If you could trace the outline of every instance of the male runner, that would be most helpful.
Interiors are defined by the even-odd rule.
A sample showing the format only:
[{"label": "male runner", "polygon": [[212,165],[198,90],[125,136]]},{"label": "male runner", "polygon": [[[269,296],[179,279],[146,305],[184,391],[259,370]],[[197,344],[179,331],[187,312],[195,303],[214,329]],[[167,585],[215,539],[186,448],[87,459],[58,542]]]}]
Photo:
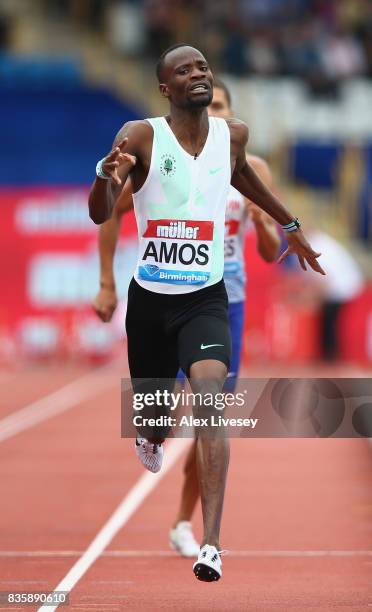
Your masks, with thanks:
[{"label": "male runner", "polygon": [[[175,379],[179,365],[186,373],[193,391],[204,398],[222,391],[230,361],[230,336],[227,314],[227,298],[223,280],[224,215],[230,183],[274,218],[287,231],[288,247],[279,262],[291,252],[296,252],[302,267],[306,269],[305,260],[316,271],[324,273],[317,260],[320,254],[313,251],[299,227],[299,223],[263,183],[246,160],[245,149],[248,139],[248,128],[242,121],[208,117],[207,108],[212,99],[213,77],[205,57],[197,50],[185,44],[167,50],[158,60],[157,70],[160,92],[171,103],[168,117],[129,122],[118,132],[111,152],[97,164],[97,175],[89,196],[89,214],[95,223],[102,223],[110,217],[123,185],[130,174],[140,242],[138,263],[129,289],[126,321],[129,365],[134,387],[139,379]],[[225,437],[213,438],[198,436],[197,443],[198,480],[203,512],[204,536],[198,559],[193,568],[196,578],[206,581],[218,580],[222,574],[219,550],[219,536],[229,454],[229,442]],[[145,467],[153,471],[160,470],[163,453],[163,437],[156,435],[150,439],[137,438],[137,453]],[[209,416],[207,404],[202,401],[195,414]]]},{"label": "male runner", "polygon": [[[257,249],[264,261],[271,262],[277,258],[280,246],[280,240],[273,220],[261,209],[244,198],[235,188],[231,186],[226,207],[225,230],[225,256],[224,279],[228,297],[228,314],[232,340],[232,353],[229,373],[224,388],[230,392],[234,391],[240,366],[245,303],[245,289],[244,238],[247,228],[255,229],[257,237]],[[99,237],[100,272],[100,289],[93,304],[97,314],[104,322],[110,321],[118,303],[113,268],[113,262],[123,215],[133,208],[131,183],[128,179],[116,204],[111,219],[100,226]],[[170,545],[184,557],[198,557],[199,547],[192,530],[191,519],[199,497],[198,481],[196,470],[196,443],[194,442],[187,455],[184,468],[184,478],[179,509],[170,533]],[[209,115],[227,119],[232,117],[231,95],[223,81],[214,79],[213,98],[208,110]],[[266,162],[261,158],[247,154],[248,161],[266,185],[271,187],[272,183],[271,173]],[[181,378],[179,373],[177,379]]]}]

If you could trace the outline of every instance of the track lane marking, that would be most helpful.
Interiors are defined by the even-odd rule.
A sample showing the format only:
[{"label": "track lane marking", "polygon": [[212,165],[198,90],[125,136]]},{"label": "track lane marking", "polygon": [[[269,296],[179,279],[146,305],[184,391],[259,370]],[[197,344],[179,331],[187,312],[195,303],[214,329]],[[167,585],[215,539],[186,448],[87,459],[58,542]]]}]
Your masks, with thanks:
[{"label": "track lane marking", "polygon": [[[124,526],[146,498],[165,476],[185,450],[192,443],[192,439],[173,439],[167,444],[164,458],[164,462],[161,471],[156,474],[148,472],[143,473],[95,537],[82,555],[56,587],[53,591],[62,591],[70,593],[74,587],[94,563],[117,534]],[[59,606],[54,606],[42,605],[39,610],[45,612],[53,612]]]},{"label": "track lane marking", "polygon": [[[372,557],[372,550],[228,550],[226,555],[230,557],[288,557],[356,557]],[[73,551],[65,550],[60,550],[56,551],[0,551],[0,558],[70,558],[79,557],[84,554],[84,550],[77,550]],[[133,558],[156,557],[180,557],[179,553],[171,550],[110,550],[101,552],[100,557],[111,558]],[[0,581],[1,582],[10,582],[8,581]]]},{"label": "track lane marking", "polygon": [[[0,443],[10,438],[74,407],[114,384],[114,379],[110,372],[113,364],[109,364],[96,369],[41,398],[0,420]],[[107,377],[99,377],[103,372],[107,372]]]}]

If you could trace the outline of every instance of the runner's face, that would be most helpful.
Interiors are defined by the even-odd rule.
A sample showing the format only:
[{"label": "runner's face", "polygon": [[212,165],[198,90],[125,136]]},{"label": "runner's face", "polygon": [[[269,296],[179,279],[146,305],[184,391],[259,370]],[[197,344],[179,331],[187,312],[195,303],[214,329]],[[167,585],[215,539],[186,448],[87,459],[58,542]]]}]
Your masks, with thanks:
[{"label": "runner's face", "polygon": [[166,58],[163,73],[163,78],[164,82],[160,85],[160,89],[163,95],[178,108],[191,109],[207,107],[210,103],[212,99],[213,85],[213,76],[207,62],[201,53],[191,47],[182,47],[170,53]]},{"label": "runner's face", "polygon": [[232,112],[225,94],[224,90],[216,86],[213,91],[213,98],[211,103],[208,107],[208,112],[209,116],[212,116],[227,119],[231,117],[231,112]]}]

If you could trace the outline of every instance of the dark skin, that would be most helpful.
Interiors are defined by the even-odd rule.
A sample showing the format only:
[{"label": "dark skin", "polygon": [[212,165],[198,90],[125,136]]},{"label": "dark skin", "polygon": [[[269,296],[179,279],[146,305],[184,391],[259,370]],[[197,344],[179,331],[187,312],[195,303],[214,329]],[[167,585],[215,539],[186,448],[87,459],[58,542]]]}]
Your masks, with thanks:
[{"label": "dark skin", "polygon": [[[209,124],[207,108],[213,97],[213,76],[206,60],[199,51],[191,47],[180,47],[167,54],[163,65],[159,87],[161,94],[169,100],[170,112],[166,118],[172,130],[182,147],[192,156],[201,152],[208,136]],[[150,167],[153,136],[152,127],[145,121],[133,121],[124,125],[117,135],[112,150],[103,162],[103,170],[112,180],[95,179],[91,190],[89,200],[89,209],[92,220],[100,224],[110,218],[115,203],[121,192],[127,178],[130,173],[134,194],[144,185]],[[219,547],[219,536],[229,456],[229,440],[222,438],[215,439],[197,437],[197,472],[203,512],[204,534],[202,545],[206,543]],[[236,118],[227,121],[231,136],[230,156],[232,177],[231,182],[244,196],[258,205],[282,225],[289,223],[294,218],[264,184],[246,160],[246,147],[248,140],[248,127]],[[193,391],[204,396],[222,392],[227,370],[225,364],[217,360],[205,360],[191,364],[189,379]],[[303,268],[306,260],[313,269],[323,273],[317,261],[318,254],[313,251],[300,230],[288,235],[289,246],[282,258],[292,251],[296,252]],[[203,401],[199,409],[203,410]]]}]

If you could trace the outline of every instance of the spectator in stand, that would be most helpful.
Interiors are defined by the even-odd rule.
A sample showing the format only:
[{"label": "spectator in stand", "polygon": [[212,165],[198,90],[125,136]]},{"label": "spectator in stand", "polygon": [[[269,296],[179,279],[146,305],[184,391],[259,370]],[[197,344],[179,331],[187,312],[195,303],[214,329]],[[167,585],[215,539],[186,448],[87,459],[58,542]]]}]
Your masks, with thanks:
[{"label": "spectator in stand", "polygon": [[241,27],[237,26],[233,29],[231,29],[222,54],[222,59],[223,69],[229,73],[238,76],[243,76],[247,74],[248,70],[248,44],[243,33]]},{"label": "spectator in stand", "polygon": [[292,75],[304,78],[309,81],[320,74],[322,69],[320,58],[321,48],[321,33],[317,25],[310,21],[299,24],[287,26],[284,30],[281,45],[280,54],[282,61],[283,74]]},{"label": "spectator in stand", "polygon": [[372,0],[230,0],[124,0],[39,0],[40,5],[46,13],[55,17],[68,19],[84,27],[104,30],[106,10],[113,5],[136,7],[145,23],[145,43],[135,53],[143,53],[152,59],[160,54],[165,47],[185,40],[196,45],[203,40],[203,49],[210,57],[215,70],[221,69],[238,76],[245,76],[251,73],[269,76],[280,74],[304,79],[314,94],[335,94],[338,90],[338,84],[344,79],[355,76],[364,75],[372,76]]},{"label": "spectator in stand", "polygon": [[5,51],[9,48],[10,44],[10,34],[11,26],[9,18],[6,15],[0,14],[0,52]]},{"label": "spectator in stand", "polygon": [[274,36],[276,36],[270,28],[261,28],[252,38],[250,42],[247,55],[248,55],[249,65],[251,71],[258,74],[270,76],[279,72],[279,65]]},{"label": "spectator in stand", "polygon": [[309,238],[317,251],[322,253],[320,260],[321,264],[328,273],[320,279],[310,269],[311,281],[311,292],[320,299],[321,309],[321,345],[323,358],[328,361],[334,360],[339,357],[339,315],[343,306],[350,302],[360,294],[364,285],[363,276],[355,259],[347,248],[334,238],[324,232],[317,230],[309,231]]},{"label": "spectator in stand", "polygon": [[[334,27],[337,20],[336,11],[336,5],[335,0],[311,0],[312,8],[312,19],[322,23],[325,28],[329,29]],[[341,0],[337,0],[338,5]]]},{"label": "spectator in stand", "polygon": [[336,81],[363,74],[366,70],[366,65],[365,58],[362,47],[358,40],[345,32],[339,30],[328,35],[325,40],[321,53],[321,59],[324,67],[324,71],[329,78]]},{"label": "spectator in stand", "polygon": [[154,57],[160,56],[163,50],[176,42],[174,14],[175,3],[171,0],[145,0],[144,6],[145,14],[145,18],[147,26],[147,37],[148,41],[147,50],[149,56]]},{"label": "spectator in stand", "polygon": [[359,19],[353,21],[354,32],[357,38],[361,43],[366,64],[366,74],[370,77],[372,77],[372,3],[369,1],[363,4],[363,10]]}]

